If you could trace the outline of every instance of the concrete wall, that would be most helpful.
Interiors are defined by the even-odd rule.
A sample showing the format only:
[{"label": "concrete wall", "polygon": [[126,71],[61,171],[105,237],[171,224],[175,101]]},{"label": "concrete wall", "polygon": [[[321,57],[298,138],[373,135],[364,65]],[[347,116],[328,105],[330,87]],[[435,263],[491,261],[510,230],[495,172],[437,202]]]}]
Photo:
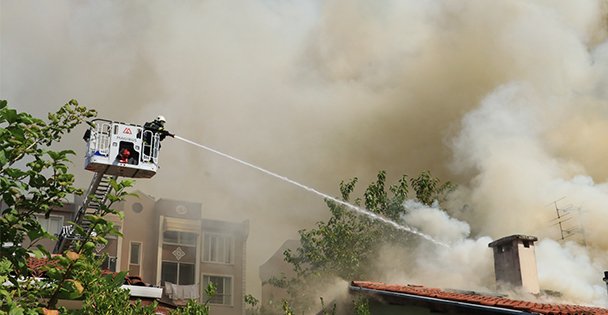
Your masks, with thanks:
[{"label": "concrete wall", "polygon": [[535,255],[535,248],[533,244],[529,244],[526,248],[521,241],[517,244],[519,255],[519,261],[521,273],[522,283],[522,287],[528,292],[536,294],[540,292],[536,260]]}]

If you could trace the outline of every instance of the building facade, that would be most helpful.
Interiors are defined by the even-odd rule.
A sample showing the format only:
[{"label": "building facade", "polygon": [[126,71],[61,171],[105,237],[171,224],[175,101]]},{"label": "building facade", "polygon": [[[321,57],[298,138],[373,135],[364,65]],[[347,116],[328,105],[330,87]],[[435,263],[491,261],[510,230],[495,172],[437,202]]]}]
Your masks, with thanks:
[{"label": "building facade", "polygon": [[[164,288],[163,299],[170,300],[176,304],[181,304],[192,298],[202,302],[209,300],[212,313],[221,315],[244,314],[245,277],[246,263],[246,245],[249,229],[248,221],[238,223],[206,219],[203,216],[201,203],[166,199],[158,199],[138,191],[136,196],[129,196],[114,208],[124,213],[124,221],[116,217],[107,218],[119,226],[124,237],[110,239],[106,246],[95,248],[100,255],[105,253],[109,257],[104,262],[104,268],[113,271],[129,271],[129,275],[139,275],[144,282],[159,286]],[[50,233],[58,233],[63,225],[67,224],[74,212],[75,205],[67,205],[63,208],[53,211],[47,220],[42,216],[38,219]],[[216,286],[216,295],[212,297],[205,296],[205,289],[210,282]],[[54,244],[48,240],[47,248],[52,249]]]},{"label": "building facade", "polygon": [[285,260],[284,252],[287,250],[295,251],[300,245],[299,240],[286,240],[274,254],[263,264],[259,268],[259,273],[262,284],[261,306],[265,309],[271,311],[276,311],[281,309],[283,299],[290,299],[286,289],[273,285],[271,279],[280,279],[283,277],[290,278],[294,278],[296,275],[292,265],[288,264]]}]

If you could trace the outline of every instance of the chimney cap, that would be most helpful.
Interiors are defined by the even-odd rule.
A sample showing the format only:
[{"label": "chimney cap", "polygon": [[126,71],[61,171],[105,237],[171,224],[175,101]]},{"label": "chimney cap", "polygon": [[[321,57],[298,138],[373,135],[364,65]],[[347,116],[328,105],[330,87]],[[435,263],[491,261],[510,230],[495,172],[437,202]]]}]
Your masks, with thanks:
[{"label": "chimney cap", "polygon": [[488,247],[494,247],[502,245],[507,243],[511,243],[516,240],[529,241],[530,241],[534,242],[538,240],[538,238],[534,236],[532,236],[516,234],[516,235],[507,236],[494,241],[488,244]]}]

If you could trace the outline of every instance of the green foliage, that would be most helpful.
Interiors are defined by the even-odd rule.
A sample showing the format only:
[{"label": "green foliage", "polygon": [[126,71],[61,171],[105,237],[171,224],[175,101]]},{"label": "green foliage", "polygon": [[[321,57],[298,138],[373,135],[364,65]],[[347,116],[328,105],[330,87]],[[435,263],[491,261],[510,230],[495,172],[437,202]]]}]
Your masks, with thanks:
[{"label": "green foliage", "polygon": [[251,315],[260,314],[260,310],[259,305],[258,307],[260,301],[252,295],[250,294],[245,294],[244,299],[245,304],[248,308],[245,313]]},{"label": "green foliage", "polygon": [[194,300],[189,300],[186,305],[175,310],[170,313],[172,315],[209,315],[209,301],[217,294],[217,289],[213,283],[209,283],[205,291],[205,295],[208,299],[202,304],[201,304]]},{"label": "green foliage", "polygon": [[198,303],[194,300],[189,300],[186,305],[175,310],[171,312],[171,315],[205,315],[209,314],[209,308],[207,304],[200,304]]},{"label": "green foliage", "polygon": [[[57,299],[63,298],[72,299],[80,296],[83,290],[71,291],[73,293],[66,293],[64,283],[81,284],[81,281],[78,276],[84,276],[87,274],[78,271],[90,265],[79,261],[80,257],[94,258],[96,255],[94,251],[96,245],[101,244],[106,245],[109,241],[105,238],[109,235],[121,236],[121,234],[113,222],[104,219],[108,214],[121,215],[120,212],[112,208],[114,203],[121,201],[128,195],[126,189],[132,186],[132,180],[126,180],[119,182],[111,179],[110,184],[114,190],[113,194],[108,195],[108,202],[100,204],[100,208],[95,215],[89,215],[85,218],[91,223],[89,229],[85,229],[75,224],[75,234],[79,240],[73,243],[71,248],[67,250],[60,256],[52,257],[62,269],[54,270],[59,276],[52,279],[57,283],[50,282],[47,286],[52,289],[47,303],[47,307],[52,309],[56,307]],[[105,286],[101,286],[99,290],[107,290],[109,295],[115,291],[115,287],[119,286],[124,280],[124,273],[122,276],[116,278],[115,282],[107,280]],[[90,298],[95,298],[101,295],[86,295]],[[99,264],[94,267],[100,268]],[[128,292],[126,296],[128,298]]]},{"label": "green foliage", "polygon": [[[330,219],[325,222],[319,222],[315,229],[300,231],[300,246],[295,253],[289,250],[285,252],[286,261],[293,265],[296,272],[301,276],[306,276],[316,274],[326,276],[330,275],[349,280],[367,276],[366,264],[375,254],[374,250],[379,242],[390,241],[409,236],[400,231],[395,230],[379,222],[353,212],[343,206],[327,200],[331,215]],[[377,180],[369,185],[365,192],[363,201],[367,210],[390,218],[399,222],[399,216],[405,213],[403,202],[407,194],[407,185],[404,177],[395,185],[389,187],[390,195],[385,188],[386,173],[382,171],[378,175]],[[340,190],[345,201],[349,201],[349,197],[355,186],[357,178],[340,184]],[[358,206],[362,201],[357,198],[354,203]]]},{"label": "green foliage", "polygon": [[[82,285],[85,296],[82,309],[69,312],[69,314],[78,315],[82,314],[125,315],[150,315],[155,314],[156,302],[146,306],[143,306],[140,300],[132,304],[129,299],[129,290],[121,288],[126,272],[122,272],[117,274],[103,274],[101,266],[104,257],[98,258],[90,256],[81,256],[79,260],[80,267],[74,273],[74,278],[79,279]],[[63,310],[62,314],[69,311]]]},{"label": "green foliage", "polygon": [[[55,277],[45,281],[38,281],[31,277],[31,272],[27,267],[27,260],[30,255],[41,257],[50,257],[48,251],[36,244],[43,238],[55,238],[42,228],[36,219],[36,214],[48,217],[52,208],[62,205],[67,195],[82,192],[73,186],[74,176],[68,172],[69,156],[76,154],[72,150],[55,151],[48,149],[52,144],[61,140],[62,136],[84,121],[94,116],[95,112],[87,109],[73,100],[64,105],[56,112],[48,115],[48,123],[27,113],[21,113],[9,107],[4,99],[0,103],[0,196],[3,202],[2,215],[0,219],[0,260],[3,267],[0,276],[11,284],[0,288],[0,293],[4,298],[0,300],[0,311],[12,313],[37,314],[41,305],[40,297],[49,296],[53,291],[66,293],[77,289],[74,284],[63,281],[61,274],[67,269],[59,269],[49,273]],[[27,247],[22,246],[26,240],[31,241]],[[61,258],[56,258],[60,264],[66,262]],[[8,265],[9,273],[5,272]]]},{"label": "green foliage", "polygon": [[334,303],[332,303],[331,307],[327,307],[323,298],[324,297],[320,297],[321,307],[321,314],[326,315],[335,315],[336,313],[336,309],[337,305]]},{"label": "green foliage", "polygon": [[359,315],[371,315],[371,313],[369,307],[369,301],[367,298],[363,297],[358,297],[357,299],[353,301],[354,314]]},{"label": "green foliage", "polygon": [[282,302],[282,306],[283,314],[286,315],[295,315],[295,313],[290,304],[287,300],[283,300]]},{"label": "green foliage", "polygon": [[422,203],[427,205],[431,205],[435,200],[442,201],[445,195],[450,192],[455,188],[453,184],[449,182],[443,183],[445,184],[440,184],[440,180],[437,178],[432,176],[429,171],[424,171],[416,178],[412,178],[410,181],[411,187],[415,190],[416,194],[416,198]]},{"label": "green foliage", "polygon": [[[382,244],[405,245],[417,239],[410,234],[349,210],[342,205],[326,200],[331,216],[326,222],[318,222],[314,229],[300,231],[300,247],[294,251],[290,250],[285,251],[285,261],[292,265],[296,274],[295,278],[280,277],[271,279],[269,283],[278,287],[285,288],[291,298],[289,304],[291,308],[295,307],[298,312],[310,312],[309,308],[319,289],[327,285],[331,279],[339,278],[348,281],[366,279],[372,275],[372,263]],[[352,203],[358,206],[362,204],[369,211],[404,225],[403,216],[408,210],[403,206],[410,189],[414,191],[418,201],[430,206],[436,200],[441,201],[453,186],[449,183],[441,185],[439,180],[431,176],[429,171],[422,172],[418,177],[408,180],[407,176],[403,176],[394,184],[387,187],[385,171],[380,171],[375,181],[366,188],[362,199],[356,198]],[[348,202],[355,189],[358,178],[340,183],[341,199]]]}]

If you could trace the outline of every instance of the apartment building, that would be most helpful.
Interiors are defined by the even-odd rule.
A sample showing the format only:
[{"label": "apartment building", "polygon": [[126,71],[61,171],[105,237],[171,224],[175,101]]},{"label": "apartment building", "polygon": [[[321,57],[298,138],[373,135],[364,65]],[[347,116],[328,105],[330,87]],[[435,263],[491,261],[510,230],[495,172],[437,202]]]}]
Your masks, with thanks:
[{"label": "apartment building", "polygon": [[[204,218],[201,203],[166,199],[158,199],[141,192],[136,192],[137,196],[130,196],[114,207],[124,213],[124,221],[114,217],[107,218],[119,226],[124,237],[110,239],[106,246],[99,246],[96,250],[100,255],[106,253],[109,257],[104,263],[104,268],[114,271],[123,271],[128,270],[130,275],[139,275],[144,282],[159,286],[164,288],[163,298],[177,304],[185,303],[190,297],[201,301],[210,300],[211,313],[221,315],[244,314],[245,277],[246,261],[246,245],[249,229],[248,221],[238,223],[208,219]],[[58,233],[63,225],[67,224],[75,210],[74,204],[68,204],[62,208],[54,210],[48,218],[38,217],[41,223],[50,233]],[[211,281],[216,286],[217,292],[212,298],[205,296],[204,290]],[[46,241],[45,245],[51,251],[55,242]],[[77,198],[75,205],[80,204]]]}]

